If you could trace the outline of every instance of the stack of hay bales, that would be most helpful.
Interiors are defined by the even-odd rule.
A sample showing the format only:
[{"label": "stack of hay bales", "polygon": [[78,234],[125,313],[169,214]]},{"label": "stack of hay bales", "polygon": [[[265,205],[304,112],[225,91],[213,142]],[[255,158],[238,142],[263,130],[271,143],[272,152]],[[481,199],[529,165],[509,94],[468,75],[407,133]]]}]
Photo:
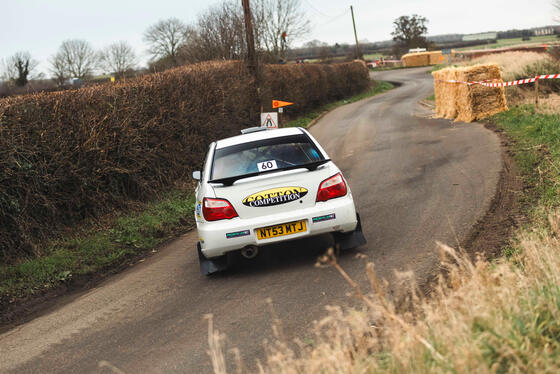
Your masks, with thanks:
[{"label": "stack of hay bales", "polygon": [[401,60],[404,67],[426,66],[429,65],[429,55],[426,53],[410,53],[402,56]]},{"label": "stack of hay bales", "polygon": [[444,83],[451,80],[456,81],[457,79],[457,69],[453,68],[447,68],[445,69],[433,72],[436,104],[436,113],[438,117],[450,119],[455,119],[457,115],[456,94],[458,89],[457,84],[449,83]]},{"label": "stack of hay bales", "polygon": [[[408,67],[435,65],[445,62],[445,58],[443,55],[442,51],[431,51],[429,52],[409,53],[402,56],[402,60],[403,66]],[[452,51],[452,57],[455,53],[455,51]]]},{"label": "stack of hay bales", "polygon": [[[504,87],[494,88],[478,85],[469,85],[461,84],[456,86],[458,87],[456,96],[457,100],[458,114],[456,121],[470,122],[488,117],[497,113],[508,110]],[[487,80],[503,82],[499,65],[495,64],[487,64],[461,68],[457,72],[457,80],[469,82]]]},{"label": "stack of hay bales", "polygon": [[503,111],[508,110],[504,87],[496,88],[488,87],[476,84],[474,85],[469,85],[462,83],[448,83],[447,80],[454,80],[462,82],[472,82],[488,80],[498,82],[502,82],[501,72],[498,64],[487,64],[467,67],[455,68],[450,68],[438,71],[432,73],[434,80],[436,99],[436,111],[438,116],[451,119],[455,118],[455,121],[471,122],[482,119]]},{"label": "stack of hay bales", "polygon": [[430,61],[429,54],[426,52],[423,52],[419,53],[409,53],[402,56],[401,60],[404,67],[405,67],[428,66]]},{"label": "stack of hay bales", "polygon": [[445,62],[445,58],[443,55],[442,51],[431,51],[433,52],[428,52],[429,58],[429,64],[432,65],[436,65]]}]

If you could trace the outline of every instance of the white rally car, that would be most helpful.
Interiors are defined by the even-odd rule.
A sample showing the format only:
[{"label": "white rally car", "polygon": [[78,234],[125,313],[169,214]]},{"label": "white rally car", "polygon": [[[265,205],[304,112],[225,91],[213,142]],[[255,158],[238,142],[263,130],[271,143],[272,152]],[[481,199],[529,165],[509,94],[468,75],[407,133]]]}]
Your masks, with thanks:
[{"label": "white rally car", "polygon": [[341,172],[314,138],[303,128],[268,129],[253,128],[244,130],[241,135],[217,141],[210,145],[203,171],[193,171],[193,177],[199,181],[196,191],[196,203],[195,216],[199,238],[198,249],[201,273],[206,275],[228,268],[228,253],[240,250],[243,257],[250,258],[257,256],[259,246],[332,232],[337,244],[343,249],[355,247],[366,243],[350,189]]}]

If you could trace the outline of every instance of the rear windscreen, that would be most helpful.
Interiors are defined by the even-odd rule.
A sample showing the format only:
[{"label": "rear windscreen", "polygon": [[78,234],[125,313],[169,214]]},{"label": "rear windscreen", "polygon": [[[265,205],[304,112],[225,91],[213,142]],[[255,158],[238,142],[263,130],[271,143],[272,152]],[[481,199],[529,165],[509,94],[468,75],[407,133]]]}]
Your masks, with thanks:
[{"label": "rear windscreen", "polygon": [[320,152],[312,141],[305,134],[274,138],[252,142],[216,149],[214,156],[211,176],[211,180],[234,177],[265,171],[276,170],[306,164],[324,159]]}]

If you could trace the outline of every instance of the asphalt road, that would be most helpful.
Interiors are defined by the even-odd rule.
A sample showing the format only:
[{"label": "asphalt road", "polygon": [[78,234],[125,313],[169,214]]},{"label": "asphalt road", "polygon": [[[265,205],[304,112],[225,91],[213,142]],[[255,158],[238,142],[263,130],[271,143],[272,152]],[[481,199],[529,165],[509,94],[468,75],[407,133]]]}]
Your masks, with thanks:
[{"label": "asphalt road", "polygon": [[[322,237],[300,243],[266,248],[254,262],[241,261],[229,272],[209,278],[199,275],[195,245],[197,238],[193,231],[179,238],[150,258],[54,310],[0,336],[0,372],[27,373],[59,372],[72,373],[111,372],[98,366],[103,360],[126,372],[173,373],[177,372],[200,373],[211,372],[205,314],[212,312],[216,329],[227,335],[227,348],[239,347],[247,367],[254,367],[256,359],[263,359],[263,340],[271,336],[273,314],[266,299],[270,298],[274,312],[282,321],[286,338],[307,338],[312,321],[325,316],[325,305],[354,305],[358,303],[349,293],[350,288],[333,269],[320,269],[313,266],[317,257],[331,244],[329,237]],[[357,250],[375,262],[379,275],[387,279],[393,290],[399,290],[394,271],[413,270],[421,283],[437,267],[438,259],[435,240],[453,244],[466,237],[471,227],[487,210],[495,191],[502,165],[499,138],[479,124],[453,124],[445,120],[429,119],[429,111],[417,103],[432,92],[432,80],[426,69],[379,72],[374,78],[402,82],[402,86],[382,95],[342,107],[323,117],[311,130],[348,178],[361,216],[368,244]],[[339,258],[341,265],[366,288],[364,260],[355,257],[352,251]]]}]

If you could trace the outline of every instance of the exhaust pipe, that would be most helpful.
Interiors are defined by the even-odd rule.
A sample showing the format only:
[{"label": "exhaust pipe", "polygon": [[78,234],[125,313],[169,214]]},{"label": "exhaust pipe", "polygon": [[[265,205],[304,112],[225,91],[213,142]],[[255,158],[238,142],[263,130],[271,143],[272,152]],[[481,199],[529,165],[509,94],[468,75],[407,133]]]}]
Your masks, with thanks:
[{"label": "exhaust pipe", "polygon": [[252,259],[256,257],[258,253],[258,247],[254,245],[250,245],[241,249],[241,252],[242,256],[248,259]]}]

